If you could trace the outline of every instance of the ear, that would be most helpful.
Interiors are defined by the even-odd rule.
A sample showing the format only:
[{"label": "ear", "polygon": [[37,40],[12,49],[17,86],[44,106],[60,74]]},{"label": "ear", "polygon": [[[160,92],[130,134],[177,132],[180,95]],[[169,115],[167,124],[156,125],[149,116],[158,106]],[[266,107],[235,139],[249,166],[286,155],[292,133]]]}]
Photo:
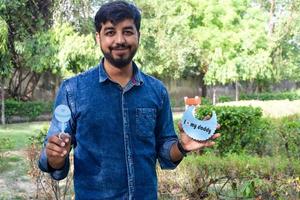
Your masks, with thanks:
[{"label": "ear", "polygon": [[96,41],[99,46],[100,44],[100,33],[98,32],[96,32]]},{"label": "ear", "polygon": [[138,43],[140,43],[140,35],[141,37],[139,30],[138,32]]}]

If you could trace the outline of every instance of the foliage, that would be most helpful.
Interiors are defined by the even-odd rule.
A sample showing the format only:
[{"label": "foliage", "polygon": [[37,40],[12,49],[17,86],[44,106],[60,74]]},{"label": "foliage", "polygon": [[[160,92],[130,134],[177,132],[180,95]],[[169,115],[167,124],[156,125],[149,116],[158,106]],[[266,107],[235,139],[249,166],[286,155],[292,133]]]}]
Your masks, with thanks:
[{"label": "foliage", "polygon": [[[85,35],[81,35],[75,32],[73,28],[69,24],[64,24],[59,27],[55,27],[55,33],[58,34],[59,40],[59,51],[57,55],[59,62],[59,66],[65,70],[63,75],[68,76],[71,74],[76,74],[85,71],[91,67],[96,65],[100,57],[100,49],[96,45],[94,38],[92,34]],[[65,35],[61,33],[66,32],[67,29],[71,32]]]},{"label": "foliage", "polygon": [[268,92],[252,94],[241,94],[240,99],[241,100],[261,100],[265,101],[270,100],[286,100],[284,99],[292,100],[296,100],[300,99],[300,95],[299,92],[295,92],[291,91],[289,92]]},{"label": "foliage", "polygon": [[0,127],[0,138],[9,138],[13,141],[14,145],[12,149],[10,150],[17,151],[21,151],[24,149],[28,148],[30,145],[28,138],[33,135],[37,134],[37,130],[38,130],[42,127],[45,122],[32,122],[28,123],[21,123],[2,125]]},{"label": "foliage", "polygon": [[[31,146],[28,152],[29,166],[29,174],[35,182],[37,190],[36,189],[35,199],[53,199],[60,200],[71,199],[74,195],[71,189],[73,173],[73,169],[71,167],[69,174],[66,179],[60,181],[56,181],[51,178],[49,174],[43,172],[39,169],[37,164],[39,159],[41,150],[43,146],[43,143],[49,127],[49,125],[44,125],[46,126],[42,127],[38,134],[29,138],[30,142],[31,142]],[[71,156],[71,166],[73,166],[73,160]]]},{"label": "foliage", "polygon": [[[29,0],[22,0],[14,3],[14,1],[0,0],[0,17],[3,18],[10,30],[8,36],[9,46],[8,51],[10,60],[13,68],[9,83],[9,95],[13,98],[20,100],[31,100],[42,73],[49,72],[58,76],[69,76],[72,74],[81,72],[94,65],[98,62],[99,54],[96,54],[96,45],[89,28],[84,25],[83,29],[88,29],[90,35],[85,35],[86,31],[79,31],[73,27],[80,28],[70,21],[59,20],[62,8],[69,9],[67,4],[78,5],[77,9],[86,13],[91,13],[83,9],[90,7],[89,1],[72,1],[64,2],[44,0],[33,1]],[[84,17],[78,16],[76,17],[90,27],[91,18],[88,16]],[[86,5],[82,7],[79,7],[82,3]],[[2,35],[5,31],[0,31]],[[1,28],[4,27],[1,22]],[[56,19],[52,18],[57,15]]]},{"label": "foliage", "polygon": [[8,56],[8,30],[6,22],[0,17],[0,78],[6,76],[8,76],[10,71],[10,68]]},{"label": "foliage", "polygon": [[[5,137],[4,138],[0,138],[0,154],[1,152],[2,153],[11,149],[14,147],[14,143],[13,140],[9,139],[11,138]],[[1,154],[0,155],[0,157],[2,157]]]},{"label": "foliage", "polygon": [[274,119],[273,124],[275,128],[275,132],[278,134],[279,140],[280,149],[282,149],[280,153],[284,152],[285,155],[289,158],[293,157],[294,158],[300,159],[300,148],[299,150],[300,142],[300,119],[299,115],[292,115],[294,116],[289,116],[278,119]]},{"label": "foliage", "polygon": [[10,159],[5,153],[10,150],[14,147],[14,141],[8,137],[3,137],[5,138],[0,138],[0,172],[2,172],[6,170],[10,167],[10,164],[8,162]]},{"label": "foliage", "polygon": [[5,113],[6,111],[6,116],[8,119],[12,117],[13,116],[28,117],[30,121],[31,120],[35,119],[37,117],[42,114],[49,113],[51,112],[52,108],[52,102],[44,102],[40,101],[26,102],[18,101],[11,99],[9,99],[5,101],[5,106],[6,108]]},{"label": "foliage", "polygon": [[219,96],[218,97],[218,102],[220,103],[233,101],[233,97],[229,96],[221,95]]},{"label": "foliage", "polygon": [[49,127],[49,125],[45,125],[41,127],[41,128],[36,135],[31,136],[28,138],[31,144],[32,145],[36,145],[40,147],[42,147],[44,143],[45,139],[46,138]]},{"label": "foliage", "polygon": [[[158,169],[159,179],[159,192],[161,197],[177,197],[180,199],[243,199],[247,198],[268,199],[298,199],[300,194],[298,178],[300,171],[298,159],[290,160],[284,157],[258,157],[246,155],[229,154],[224,157],[219,157],[209,153],[201,155],[188,155],[175,170],[171,172]],[[288,170],[291,165],[295,173],[291,177]]]},{"label": "foliage", "polygon": [[205,97],[201,97],[201,105],[212,105],[212,104],[211,100]]},{"label": "foliage", "polygon": [[[10,77],[8,91],[11,97],[18,99],[28,100],[28,99],[32,98],[34,90],[39,80],[41,69],[47,68],[48,69],[53,67],[52,62],[53,59],[49,59],[49,55],[51,57],[52,45],[46,44],[45,46],[36,36],[41,35],[42,40],[45,44],[47,38],[42,34],[51,26],[52,6],[51,1],[47,0],[37,0],[39,1],[23,0],[18,1],[0,0],[0,15],[5,21],[9,29],[8,36],[9,63],[11,63],[12,69],[12,73]],[[25,45],[32,47],[29,52]],[[46,59],[42,59],[44,55]]]},{"label": "foliage", "polygon": [[204,116],[211,115],[212,110],[216,112],[218,120],[218,122],[221,126],[221,129],[217,131],[220,132],[222,136],[218,140],[215,149],[219,155],[223,155],[227,153],[231,153],[254,152],[259,151],[259,147],[264,140],[265,133],[263,132],[265,127],[263,127],[261,122],[262,112],[260,108],[246,107],[248,106],[240,107],[218,106],[215,107],[211,106],[201,106],[196,112],[196,117],[201,120]]}]

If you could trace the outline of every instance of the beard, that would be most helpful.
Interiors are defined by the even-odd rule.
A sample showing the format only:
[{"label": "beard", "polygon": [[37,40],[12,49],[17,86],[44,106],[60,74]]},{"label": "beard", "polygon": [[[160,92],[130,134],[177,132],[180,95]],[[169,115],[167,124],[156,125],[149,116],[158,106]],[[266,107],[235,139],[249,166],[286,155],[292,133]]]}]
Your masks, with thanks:
[{"label": "beard", "polygon": [[[120,69],[125,67],[131,62],[137,51],[137,48],[133,47],[129,45],[123,44],[121,44],[114,47],[109,47],[109,51],[104,51],[101,46],[101,50],[104,56],[108,61],[110,63],[114,66]],[[117,50],[120,49],[129,49],[129,54],[127,55],[128,54],[123,55],[118,58],[115,58],[112,53],[113,50]]]}]

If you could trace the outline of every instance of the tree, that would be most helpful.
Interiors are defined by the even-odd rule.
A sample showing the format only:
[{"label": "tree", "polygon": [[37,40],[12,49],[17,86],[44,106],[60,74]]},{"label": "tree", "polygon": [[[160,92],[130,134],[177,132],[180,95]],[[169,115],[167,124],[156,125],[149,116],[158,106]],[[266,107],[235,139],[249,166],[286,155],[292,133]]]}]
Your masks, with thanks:
[{"label": "tree", "polygon": [[0,90],[1,102],[1,123],[4,124],[5,124],[5,105],[4,101],[5,93],[4,86],[5,88],[5,79],[9,76],[10,70],[10,65],[8,57],[8,45],[7,47],[8,39],[8,31],[6,22],[0,17],[0,84],[1,92]]},{"label": "tree", "polygon": [[[21,53],[25,47],[21,46],[31,39],[36,40],[37,36],[41,34],[48,29],[51,25],[52,15],[51,5],[52,0],[22,0],[18,1],[0,0],[0,15],[6,22],[8,26],[8,46],[10,58],[13,69],[13,73],[10,79],[9,84],[9,92],[11,97],[18,99],[27,100],[31,98],[35,87],[37,85],[40,75],[35,69],[30,66],[26,65],[27,59],[26,61]],[[30,87],[23,88],[24,83]]]},{"label": "tree", "polygon": [[72,73],[79,73],[94,65],[98,60],[95,53],[95,42],[91,33],[92,29],[91,8],[91,1],[85,1],[70,0],[62,1],[23,0],[16,2],[5,0],[0,0],[1,5],[0,9],[0,13],[8,24],[10,30],[8,35],[9,41],[9,51],[11,58],[13,69],[13,73],[9,82],[9,92],[11,97],[22,100],[31,100],[39,80],[43,73],[50,72],[60,77]]},{"label": "tree", "polygon": [[73,75],[84,71],[95,65],[99,62],[100,54],[99,48],[96,44],[94,37],[92,33],[85,35],[75,32],[74,27],[70,25],[66,24],[62,24],[62,25],[54,27],[53,31],[54,31],[58,38],[59,47],[59,51],[57,56],[59,63],[60,68],[62,71],[62,75],[67,76]]}]

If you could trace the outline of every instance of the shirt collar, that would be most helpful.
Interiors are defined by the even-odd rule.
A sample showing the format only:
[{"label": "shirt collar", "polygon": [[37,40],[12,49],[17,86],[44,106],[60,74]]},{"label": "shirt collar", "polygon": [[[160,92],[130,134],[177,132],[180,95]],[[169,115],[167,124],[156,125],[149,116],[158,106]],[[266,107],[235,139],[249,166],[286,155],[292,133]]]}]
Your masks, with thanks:
[{"label": "shirt collar", "polygon": [[[133,85],[138,85],[136,86],[142,85],[144,81],[143,80],[141,73],[141,72],[137,66],[134,62],[131,63],[133,63],[132,67],[133,65],[133,74],[134,74],[131,80],[131,81]],[[109,77],[106,72],[104,68],[104,58],[103,58],[100,63],[99,66],[99,81],[100,83],[104,82],[109,79]]]}]

